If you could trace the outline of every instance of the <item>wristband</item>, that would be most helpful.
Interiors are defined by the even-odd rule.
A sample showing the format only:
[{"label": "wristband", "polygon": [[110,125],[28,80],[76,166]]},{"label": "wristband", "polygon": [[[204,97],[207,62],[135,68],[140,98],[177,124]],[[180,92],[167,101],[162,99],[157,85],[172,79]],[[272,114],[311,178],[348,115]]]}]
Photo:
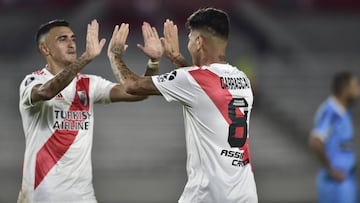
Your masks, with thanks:
[{"label": "wristband", "polygon": [[147,66],[151,69],[155,69],[159,68],[160,61],[159,63],[159,61],[155,62],[151,61],[151,59],[149,59]]}]

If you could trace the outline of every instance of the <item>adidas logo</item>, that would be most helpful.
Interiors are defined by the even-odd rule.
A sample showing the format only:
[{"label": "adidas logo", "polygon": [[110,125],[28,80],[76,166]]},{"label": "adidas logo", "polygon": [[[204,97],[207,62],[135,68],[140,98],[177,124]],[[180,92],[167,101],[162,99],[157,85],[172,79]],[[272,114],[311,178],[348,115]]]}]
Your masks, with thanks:
[{"label": "adidas logo", "polygon": [[63,95],[60,93],[54,97],[56,98],[54,99],[59,100],[64,100]]}]

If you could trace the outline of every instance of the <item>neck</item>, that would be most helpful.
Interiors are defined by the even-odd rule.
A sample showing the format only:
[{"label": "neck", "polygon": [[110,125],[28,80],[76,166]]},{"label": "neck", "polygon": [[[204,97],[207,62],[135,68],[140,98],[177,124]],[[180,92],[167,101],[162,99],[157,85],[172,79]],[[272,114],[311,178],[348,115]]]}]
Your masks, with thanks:
[{"label": "neck", "polygon": [[53,61],[47,61],[47,69],[51,74],[55,75],[62,71],[63,70],[65,66],[64,64],[60,64]]},{"label": "neck", "polygon": [[346,98],[339,96],[335,96],[336,101],[345,109],[349,108],[347,107],[349,106]]},{"label": "neck", "polygon": [[227,59],[226,58],[225,52],[213,52],[215,53],[207,54],[203,54],[203,55],[200,59],[200,65],[207,65],[207,66],[214,63],[226,64],[227,63]]}]

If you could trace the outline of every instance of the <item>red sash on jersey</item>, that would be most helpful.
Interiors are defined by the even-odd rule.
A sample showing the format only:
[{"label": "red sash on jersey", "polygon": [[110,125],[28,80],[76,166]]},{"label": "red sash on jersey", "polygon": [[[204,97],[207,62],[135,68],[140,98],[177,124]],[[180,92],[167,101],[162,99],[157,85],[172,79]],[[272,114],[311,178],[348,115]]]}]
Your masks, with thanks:
[{"label": "red sash on jersey", "polygon": [[[53,167],[67,151],[70,147],[78,134],[78,131],[68,130],[55,130],[55,131],[38,152],[36,157],[35,176],[34,188],[35,190],[48,173]],[[76,89],[73,101],[69,109],[71,111],[89,111],[89,78],[79,78],[76,84]],[[78,92],[86,93],[87,100],[84,106],[84,98],[80,98]]]}]

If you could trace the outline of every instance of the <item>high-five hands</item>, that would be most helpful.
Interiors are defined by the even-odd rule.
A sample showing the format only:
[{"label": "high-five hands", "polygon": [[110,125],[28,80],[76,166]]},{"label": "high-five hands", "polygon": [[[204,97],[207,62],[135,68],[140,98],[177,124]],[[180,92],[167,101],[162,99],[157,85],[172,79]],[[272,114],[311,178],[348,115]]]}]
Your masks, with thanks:
[{"label": "high-five hands", "polygon": [[[184,67],[189,65],[181,54],[179,49],[178,30],[176,25],[171,20],[167,20],[164,24],[164,37],[160,38],[159,37],[156,29],[146,22],[143,23],[142,28],[142,32],[144,40],[144,45],[138,44],[138,48],[148,57],[150,58],[152,62],[158,63],[163,54],[163,53],[175,64],[179,67]],[[118,58],[122,58],[122,57],[128,46],[126,43],[127,37],[129,33],[129,24],[122,23],[120,27],[117,25],[115,26],[112,37],[109,43],[108,50],[108,57],[111,59]]]},{"label": "high-five hands", "polygon": [[176,25],[170,20],[168,18],[164,24],[164,32],[163,30],[164,37],[161,38],[161,40],[164,50],[166,56],[171,60],[173,60],[180,55],[179,45],[178,34],[178,30],[177,25]]},{"label": "high-five hands", "polygon": [[152,60],[150,61],[156,62],[160,61],[164,51],[163,50],[162,44],[158,35],[157,30],[148,23],[144,22],[142,26],[142,33],[144,41],[144,46],[140,44],[137,45],[140,50],[148,57]]},{"label": "high-five hands", "polygon": [[180,52],[179,45],[178,35],[178,31],[177,24],[176,26],[172,20],[167,19],[165,23],[164,24],[164,37],[161,38],[161,40],[164,50],[165,55],[169,58],[171,62],[175,64],[177,68],[190,66],[190,65],[183,56]]},{"label": "high-five hands", "polygon": [[128,46],[126,43],[127,38],[129,31],[129,24],[122,23],[120,27],[117,25],[115,26],[112,37],[109,43],[108,50],[108,57],[111,58],[122,58],[122,57],[126,50]]},{"label": "high-five hands", "polygon": [[104,38],[99,41],[99,36],[98,38],[99,32],[99,25],[97,21],[98,20],[92,20],[92,22],[87,26],[86,45],[86,50],[83,55],[83,56],[87,57],[87,59],[91,60],[98,56],[101,52],[103,47],[104,47],[106,40]]},{"label": "high-five hands", "polygon": [[[152,28],[149,23],[144,22],[142,28],[142,32],[144,40],[144,45],[138,44],[138,48],[148,57],[153,61],[159,61],[163,54],[163,48],[160,39],[156,30],[153,26]],[[129,24],[122,23],[120,27],[117,24],[114,29],[113,34],[108,47],[108,56],[111,58],[115,56],[121,58],[126,50],[127,47],[126,40],[129,33]]]}]

